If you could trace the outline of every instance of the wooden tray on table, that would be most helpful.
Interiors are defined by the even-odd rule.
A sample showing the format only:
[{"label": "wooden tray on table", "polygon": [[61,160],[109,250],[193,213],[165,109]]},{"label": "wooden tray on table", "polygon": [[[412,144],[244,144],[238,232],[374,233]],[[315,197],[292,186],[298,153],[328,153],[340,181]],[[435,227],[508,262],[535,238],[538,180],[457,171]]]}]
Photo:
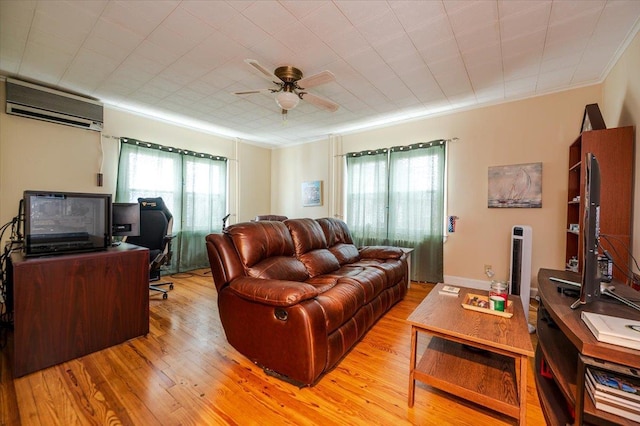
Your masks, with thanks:
[{"label": "wooden tray on table", "polygon": [[480,295],[468,293],[465,298],[461,306],[466,309],[475,311],[499,316],[507,318],[511,318],[513,315],[513,302],[508,299],[507,304],[505,311],[498,311],[489,309],[489,296],[485,295]]}]

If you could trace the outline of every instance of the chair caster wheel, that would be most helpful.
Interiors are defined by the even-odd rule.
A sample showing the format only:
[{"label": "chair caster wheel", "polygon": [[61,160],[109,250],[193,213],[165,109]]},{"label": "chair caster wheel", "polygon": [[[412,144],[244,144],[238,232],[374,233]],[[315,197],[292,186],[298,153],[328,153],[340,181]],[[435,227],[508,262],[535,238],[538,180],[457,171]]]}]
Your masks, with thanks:
[{"label": "chair caster wheel", "polygon": [[169,287],[170,290],[173,290],[174,289],[174,285],[172,284],[170,284]]},{"label": "chair caster wheel", "polygon": [[164,293],[162,297],[164,298],[162,299],[168,299],[168,294],[166,293]]}]

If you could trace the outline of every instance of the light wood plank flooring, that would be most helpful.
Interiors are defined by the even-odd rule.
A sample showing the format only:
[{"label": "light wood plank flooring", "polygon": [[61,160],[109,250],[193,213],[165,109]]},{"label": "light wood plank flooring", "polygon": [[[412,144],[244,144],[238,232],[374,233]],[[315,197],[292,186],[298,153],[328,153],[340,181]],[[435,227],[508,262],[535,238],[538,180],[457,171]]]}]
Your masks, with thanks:
[{"label": "light wood plank flooring", "polygon": [[[152,292],[150,304],[150,333],[117,346],[16,379],[12,377],[8,352],[12,347],[11,342],[0,352],[0,425],[83,425],[87,424],[132,425],[269,425],[274,424],[313,425],[503,425],[516,423],[510,419],[421,384],[417,385],[415,407],[408,409],[407,400],[410,342],[410,328],[404,321],[431,289],[432,285],[413,283],[407,296],[383,317],[339,364],[313,387],[301,388],[268,376],[232,348],[227,342],[218,317],[216,290],[206,269],[174,276],[175,288],[166,301]],[[532,372],[534,362],[530,359],[527,399],[527,425],[544,425]],[[424,347],[427,341],[424,337],[419,344]],[[247,324],[257,328],[261,324]]]}]

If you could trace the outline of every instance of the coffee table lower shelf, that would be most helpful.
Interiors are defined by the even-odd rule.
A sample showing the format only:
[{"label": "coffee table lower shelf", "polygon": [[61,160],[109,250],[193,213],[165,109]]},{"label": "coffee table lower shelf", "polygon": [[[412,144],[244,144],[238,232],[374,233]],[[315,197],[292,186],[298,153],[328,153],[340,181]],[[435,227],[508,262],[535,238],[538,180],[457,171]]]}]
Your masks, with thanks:
[{"label": "coffee table lower shelf", "polygon": [[471,350],[460,343],[433,336],[422,357],[412,372],[413,378],[433,387],[497,411],[513,418],[519,418],[521,413],[518,395],[518,384],[515,358],[484,350],[480,351]]}]

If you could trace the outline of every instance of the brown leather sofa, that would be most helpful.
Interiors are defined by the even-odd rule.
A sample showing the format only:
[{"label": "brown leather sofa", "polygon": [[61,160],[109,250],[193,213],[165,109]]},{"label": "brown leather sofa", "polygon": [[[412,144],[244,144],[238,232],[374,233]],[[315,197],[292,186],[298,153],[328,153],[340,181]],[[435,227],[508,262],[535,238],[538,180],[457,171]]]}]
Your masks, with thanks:
[{"label": "brown leather sofa", "polygon": [[396,247],[373,247],[355,248],[347,224],[337,219],[289,219],[285,221],[264,221],[241,223],[230,226],[221,234],[210,234],[205,239],[214,282],[218,292],[219,313],[227,339],[232,346],[268,373],[300,385],[313,385],[323,373],[335,367],[342,357],[356,344],[378,319],[406,294],[408,281],[406,255]]}]

